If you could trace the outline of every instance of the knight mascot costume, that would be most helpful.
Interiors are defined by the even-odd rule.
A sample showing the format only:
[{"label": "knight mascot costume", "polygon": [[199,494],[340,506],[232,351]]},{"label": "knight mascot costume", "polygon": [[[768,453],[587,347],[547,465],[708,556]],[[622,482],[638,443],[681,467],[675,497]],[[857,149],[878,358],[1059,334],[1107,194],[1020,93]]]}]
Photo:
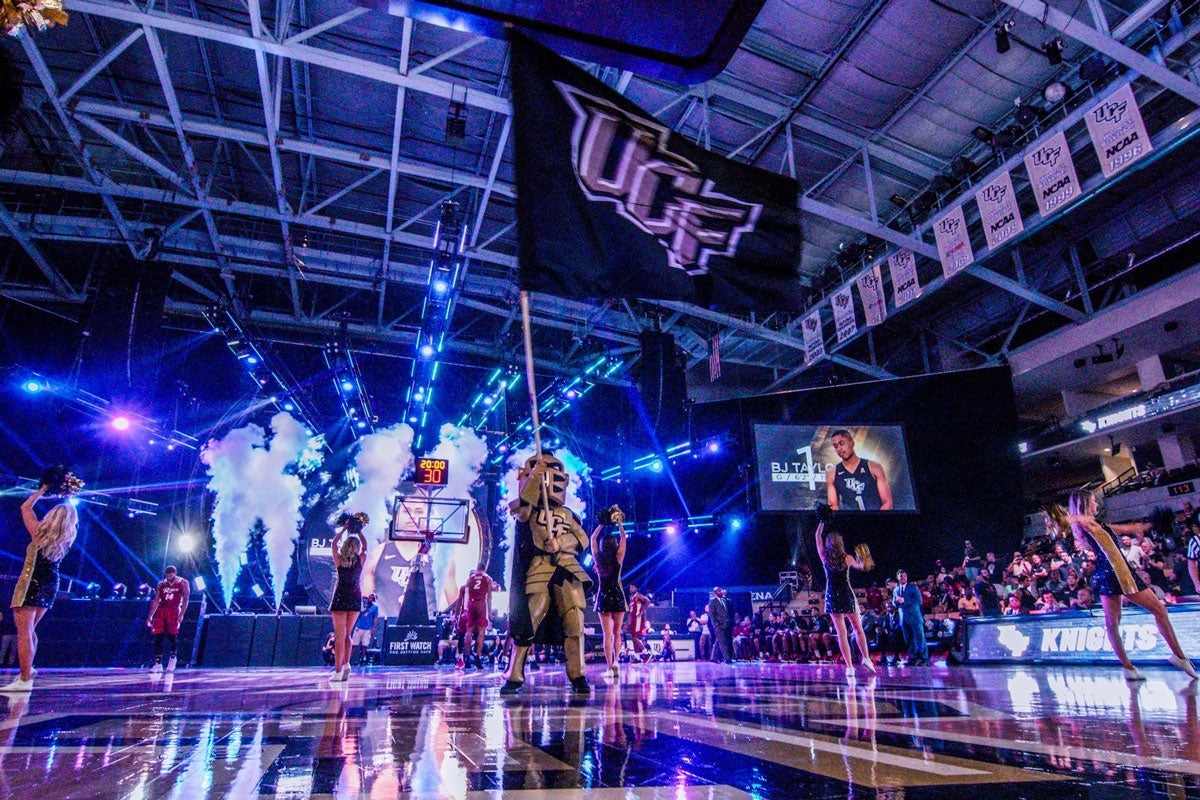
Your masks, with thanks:
[{"label": "knight mascot costume", "polygon": [[578,516],[564,505],[568,483],[568,475],[562,462],[546,451],[539,457],[530,457],[518,472],[518,498],[510,503],[510,511],[516,519],[516,548],[511,593],[510,625],[514,648],[506,683],[500,694],[513,694],[521,689],[525,681],[524,668],[529,651],[540,631],[543,635],[539,640],[557,644],[555,633],[560,624],[568,675],[574,692],[585,694],[591,691],[584,673],[584,642],[583,617],[587,592],[594,582],[578,561],[588,547],[588,540]]}]

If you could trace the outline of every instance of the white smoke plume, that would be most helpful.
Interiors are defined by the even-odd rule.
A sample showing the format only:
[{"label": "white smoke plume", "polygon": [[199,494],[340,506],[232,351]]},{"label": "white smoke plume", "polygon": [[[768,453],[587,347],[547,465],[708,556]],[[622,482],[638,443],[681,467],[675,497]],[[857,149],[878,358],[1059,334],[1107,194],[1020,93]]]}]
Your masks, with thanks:
[{"label": "white smoke plume", "polygon": [[[506,462],[506,471],[503,478],[499,512],[504,520],[504,532],[507,545],[507,563],[504,570],[506,588],[512,586],[512,571],[515,549],[516,521],[509,511],[508,504],[518,496],[517,474],[520,467],[537,452],[532,442],[527,447],[511,452]],[[562,461],[569,475],[569,480],[566,496],[566,506],[586,521],[588,509],[582,495],[584,482],[590,478],[591,468],[581,458],[565,448],[553,449],[554,455]]]},{"label": "white smoke plume", "polygon": [[[440,429],[439,445],[428,455],[433,458],[443,458],[449,460],[448,483],[438,496],[450,499],[471,499],[471,488],[478,483],[481,471],[488,454],[487,443],[471,428],[460,428],[448,423]],[[435,589],[439,598],[439,609],[444,603],[443,598],[450,594],[456,596],[458,586],[448,587],[442,585],[443,580],[452,580],[461,585],[476,563],[467,563],[475,549],[458,546],[435,546],[432,550]],[[455,560],[454,570],[448,570],[450,560]]]},{"label": "white smoke plume", "polygon": [[358,484],[348,495],[338,513],[355,513],[361,511],[367,513],[370,519],[364,531],[369,543],[385,541],[390,519],[389,510],[399,483],[411,471],[413,464],[412,444],[414,437],[414,429],[404,422],[362,437],[359,441],[359,449],[355,459],[355,467],[358,477]]},{"label": "white smoke plume", "polygon": [[231,431],[224,438],[210,440],[201,453],[201,459],[208,467],[208,487],[215,495],[212,529],[219,571],[226,603],[230,602],[240,566],[240,556],[246,552],[255,523],[262,521],[276,604],[281,600],[299,526],[302,520],[301,507],[304,489],[299,477],[286,471],[308,450],[309,437],[302,425],[284,411],[273,417],[270,424],[272,435],[268,443],[267,431],[254,423]]}]

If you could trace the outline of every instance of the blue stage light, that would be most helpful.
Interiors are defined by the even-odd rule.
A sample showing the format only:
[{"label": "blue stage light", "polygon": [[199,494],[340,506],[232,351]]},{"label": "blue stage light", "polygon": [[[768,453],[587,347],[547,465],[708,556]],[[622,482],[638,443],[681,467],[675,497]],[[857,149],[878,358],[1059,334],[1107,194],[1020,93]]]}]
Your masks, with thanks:
[{"label": "blue stage light", "polygon": [[364,429],[366,426],[366,422],[362,420],[360,420],[356,423],[356,427],[360,429]]},{"label": "blue stage light", "polygon": [[342,381],[341,385],[342,391],[349,392],[353,390],[354,386],[350,380],[347,379]]},{"label": "blue stage light", "polygon": [[434,349],[431,345],[427,344],[420,347],[420,354],[425,357],[431,357],[434,353]]},{"label": "blue stage light", "polygon": [[575,400],[578,396],[578,392],[573,389],[566,392],[566,398],[569,400]]},{"label": "blue stage light", "polygon": [[31,380],[24,383],[23,386],[24,390],[29,393],[37,393],[43,388],[39,382]]},{"label": "blue stage light", "polygon": [[249,356],[246,360],[249,365],[255,365],[259,363],[259,359],[254,356]]},{"label": "blue stage light", "polygon": [[584,554],[584,556],[581,563],[584,568],[589,569],[593,566],[594,560],[590,551]]},{"label": "blue stage light", "polygon": [[295,410],[294,404],[290,402],[286,402],[282,405],[284,410],[290,412]]},{"label": "blue stage light", "polygon": [[78,506],[79,502],[79,498],[75,497],[70,497],[67,501],[69,505],[74,507]]},{"label": "blue stage light", "polygon": [[656,460],[650,464],[650,468],[655,472],[660,472],[664,469],[661,460]]},{"label": "blue stage light", "polygon": [[448,284],[443,280],[438,280],[434,282],[433,286],[435,293],[439,294],[443,294],[448,290]]},{"label": "blue stage light", "polygon": [[197,576],[193,582],[196,590],[202,592],[206,590],[206,583],[205,579],[201,576]]},{"label": "blue stage light", "polygon": [[409,422],[412,424],[416,424],[418,421],[418,417],[414,415],[409,417]]},{"label": "blue stage light", "polygon": [[720,446],[719,442],[715,441],[708,442],[707,449],[709,453],[715,453],[720,451]]},{"label": "blue stage light", "polygon": [[490,406],[495,402],[491,396],[485,396],[483,400],[484,405]]},{"label": "blue stage light", "polygon": [[251,587],[253,595],[257,598],[262,598],[264,595],[264,590],[257,584],[255,584]]},{"label": "blue stage light", "polygon": [[743,526],[743,519],[736,517],[730,519],[730,528],[735,531],[740,530]]}]

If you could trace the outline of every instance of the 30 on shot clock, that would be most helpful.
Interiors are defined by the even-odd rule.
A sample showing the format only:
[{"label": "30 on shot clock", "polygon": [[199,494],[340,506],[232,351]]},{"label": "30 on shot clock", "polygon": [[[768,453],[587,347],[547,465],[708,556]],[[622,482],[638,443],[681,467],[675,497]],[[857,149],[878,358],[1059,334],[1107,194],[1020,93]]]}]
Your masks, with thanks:
[{"label": "30 on shot clock", "polygon": [[416,463],[416,467],[413,482],[418,485],[437,486],[446,486],[448,479],[448,459],[419,458]]}]

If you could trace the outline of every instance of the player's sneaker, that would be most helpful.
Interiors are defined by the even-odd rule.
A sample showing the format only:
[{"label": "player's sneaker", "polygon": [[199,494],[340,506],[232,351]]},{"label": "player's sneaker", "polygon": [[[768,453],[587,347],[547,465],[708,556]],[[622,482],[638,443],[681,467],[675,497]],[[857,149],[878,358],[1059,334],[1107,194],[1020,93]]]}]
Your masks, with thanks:
[{"label": "player's sneaker", "polygon": [[177,662],[177,656],[171,656],[167,664],[166,668],[166,672],[170,673],[175,671]]},{"label": "player's sneaker", "polygon": [[151,668],[149,672],[151,676],[158,676],[162,674],[163,668],[160,662],[156,661]]}]

